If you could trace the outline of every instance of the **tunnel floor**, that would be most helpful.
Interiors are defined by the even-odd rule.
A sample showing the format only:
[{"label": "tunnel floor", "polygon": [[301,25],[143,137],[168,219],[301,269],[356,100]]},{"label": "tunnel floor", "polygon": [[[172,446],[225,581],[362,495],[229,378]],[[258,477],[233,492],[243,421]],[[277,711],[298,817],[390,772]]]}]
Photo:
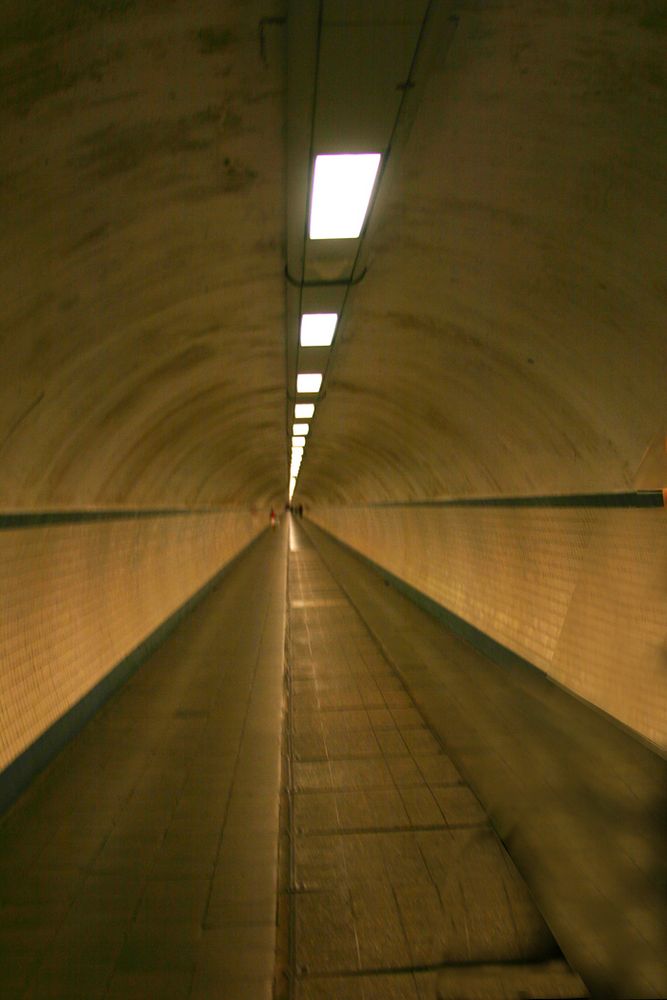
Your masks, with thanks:
[{"label": "tunnel floor", "polygon": [[[492,685],[500,672],[491,664],[488,681],[474,673],[473,652],[332,542],[290,520],[263,536],[29,788],[0,822],[0,996],[26,1000],[117,998],[163,1000],[402,1000],[587,996],[586,987],[566,963],[517,866],[523,840],[499,821],[496,798],[515,794],[474,733],[474,724],[492,731],[487,706],[505,724],[507,704]],[[529,816],[518,827],[537,861],[530,886],[565,884],[574,954],[588,955],[599,929],[619,952],[633,939],[613,937],[602,909],[582,918],[571,900],[586,895],[571,857],[577,832],[555,831],[546,807],[527,783],[520,793],[542,818],[531,843]],[[641,753],[632,763],[637,804],[631,830],[637,843],[651,810],[658,773]],[[536,750],[536,768],[548,802],[557,797],[552,761],[527,724],[521,723]],[[449,691],[427,684],[433,661],[441,673],[444,651],[463,673]],[[607,970],[591,992],[597,996],[660,996],[648,982],[632,993],[611,984]],[[558,698],[536,721],[556,748],[563,745],[555,723],[565,712]],[[467,682],[478,707],[470,729],[463,729],[456,713],[465,702]],[[483,807],[469,783],[478,768],[492,776]],[[614,829],[608,806],[590,802],[590,809]],[[654,935],[656,906],[647,890],[645,900]],[[625,868],[617,862],[612,877],[624,890]],[[499,755],[519,773],[505,741]],[[616,751],[613,732],[607,748],[610,772]],[[577,797],[574,811],[585,818],[587,806]],[[572,773],[574,757],[563,754],[563,768]]]},{"label": "tunnel floor", "polygon": [[524,996],[579,997],[588,995],[579,978],[569,970],[517,871],[492,828],[484,810],[415,705],[400,678],[300,527],[292,526],[289,562],[288,716],[292,851],[290,872],[293,925],[292,958],[296,1000],[368,1000]]},{"label": "tunnel floor", "polygon": [[97,1000],[172,1000],[223,997],[235,1000],[271,997],[274,968],[277,855],[283,686],[286,548],[284,536],[263,537],[28,789],[0,825],[0,996],[13,1000]]}]

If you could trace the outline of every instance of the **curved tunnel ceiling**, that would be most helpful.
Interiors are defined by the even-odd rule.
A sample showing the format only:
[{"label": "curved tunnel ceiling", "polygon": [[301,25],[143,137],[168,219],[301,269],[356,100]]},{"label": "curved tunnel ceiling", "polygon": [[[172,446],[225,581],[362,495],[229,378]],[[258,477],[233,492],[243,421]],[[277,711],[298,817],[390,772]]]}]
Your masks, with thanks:
[{"label": "curved tunnel ceiling", "polygon": [[[667,353],[667,285],[663,260],[667,237],[667,21],[654,4],[467,3],[455,4],[460,19],[449,51],[432,72],[395,179],[376,210],[381,213],[365,280],[353,290],[298,482],[303,498],[318,502],[601,491],[664,486]],[[646,450],[658,453],[646,475]]]},{"label": "curved tunnel ceiling", "polygon": [[283,232],[284,228],[283,45],[272,35],[262,60],[258,40],[258,19],[270,12],[266,4],[118,2],[18,2],[3,5],[0,102],[4,154],[0,182],[2,245],[1,275],[3,384],[0,405],[0,503],[7,506],[247,504],[283,495],[287,473],[284,440]]},{"label": "curved tunnel ceiling", "polygon": [[[667,23],[660,3],[562,3],[506,0],[489,5],[462,0],[451,46],[431,70],[406,147],[379,196],[367,276],[350,294],[309,438],[296,499],[321,503],[448,496],[562,492],[662,486],[667,352],[666,212],[667,134]],[[3,375],[0,397],[0,504],[5,508],[107,504],[162,506],[270,503],[284,497],[287,481],[285,422],[285,45],[282,4],[127,0],[123,3],[13,0],[0,13],[0,112],[3,141],[0,171],[0,331]],[[368,5],[339,1],[340,9],[351,19]],[[646,450],[659,454],[646,474]]]}]

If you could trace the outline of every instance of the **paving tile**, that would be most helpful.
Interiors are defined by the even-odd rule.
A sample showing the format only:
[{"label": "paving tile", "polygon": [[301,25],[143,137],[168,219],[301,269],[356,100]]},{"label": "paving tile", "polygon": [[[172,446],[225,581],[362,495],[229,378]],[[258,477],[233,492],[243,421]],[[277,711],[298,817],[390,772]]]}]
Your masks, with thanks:
[{"label": "paving tile", "polygon": [[192,971],[170,969],[165,971],[157,970],[118,971],[114,974],[107,992],[103,995],[110,1000],[154,1000],[158,997],[162,1000],[189,1000],[191,993]]},{"label": "paving tile", "polygon": [[399,707],[391,706],[391,714],[394,721],[399,729],[426,729],[426,724],[423,717],[412,704],[408,699],[407,705],[403,707]]},{"label": "paving tile", "polygon": [[374,826],[380,829],[387,828],[404,827],[410,824],[409,817],[399,791],[395,789],[383,789],[369,788],[365,793]]},{"label": "paving tile", "polygon": [[365,1000],[362,978],[339,977],[321,978],[312,977],[302,979],[298,982],[296,990],[296,1000]]},{"label": "paving tile", "polygon": [[3,905],[12,904],[37,906],[50,904],[63,905],[70,901],[80,889],[85,877],[82,868],[71,867],[63,869],[35,868],[27,872],[18,872],[10,870],[0,871],[0,916]]},{"label": "paving tile", "polygon": [[404,968],[410,964],[410,954],[395,896],[390,886],[385,882],[375,880],[355,879],[351,886],[351,904],[359,951],[360,967],[364,969],[391,968],[395,967]]},{"label": "paving tile", "polygon": [[410,954],[410,964],[417,966],[440,964],[446,951],[446,939],[448,923],[437,888],[432,884],[413,885],[405,881],[395,887],[395,893],[408,942]]},{"label": "paving tile", "polygon": [[53,937],[46,954],[58,956],[69,956],[74,964],[78,961],[82,961],[113,965],[125,941],[127,924],[125,919],[102,912],[93,914],[73,908],[69,913]]},{"label": "paving tile", "polygon": [[8,998],[19,997],[23,996],[30,980],[34,975],[42,958],[41,952],[37,947],[29,951],[17,951],[12,946],[14,942],[0,931],[0,955],[2,955],[2,989]]},{"label": "paving tile", "polygon": [[[221,991],[219,995],[226,1000],[274,1000],[274,986],[273,977],[234,977],[227,975],[218,985]],[[211,984],[204,979],[200,980],[195,976],[191,992],[188,996],[188,1000],[212,1000]]]},{"label": "paving tile", "polygon": [[443,825],[444,821],[443,815],[433,794],[427,786],[420,787],[402,787],[400,793],[404,807],[412,824],[416,826]]},{"label": "paving tile", "polygon": [[425,729],[410,728],[400,727],[401,735],[412,755],[442,754],[441,746],[429,730]]},{"label": "paving tile", "polygon": [[190,924],[199,925],[202,921],[210,888],[211,881],[207,878],[184,876],[177,878],[159,878],[150,877],[145,884],[143,893],[138,905],[135,916],[135,924],[139,926],[145,924],[153,926],[165,924],[170,925]]},{"label": "paving tile", "polygon": [[217,928],[206,929],[197,945],[195,960],[196,966],[193,982],[194,988],[201,989],[207,984],[213,996],[219,990],[225,989],[228,980],[248,980],[261,982],[267,978],[265,970],[272,970],[275,950],[275,924],[230,924]]},{"label": "paving tile", "polygon": [[488,822],[486,815],[478,800],[467,786],[459,786],[443,787],[433,786],[433,792],[447,824],[483,824]]},{"label": "paving tile", "polygon": [[365,709],[333,708],[335,709],[320,712],[320,722],[325,735],[331,731],[340,730],[352,732],[361,730],[367,731],[370,725],[369,714]]},{"label": "paving tile", "polygon": [[307,733],[295,733],[293,736],[293,744],[294,756],[297,761],[324,759],[327,757],[327,750],[323,734],[320,732]]},{"label": "paving tile", "polygon": [[398,833],[384,833],[370,836],[376,836],[378,848],[381,852],[388,879],[395,888],[403,884],[430,886],[434,883],[420,847],[417,834],[413,832],[402,832]]},{"label": "paving tile", "polygon": [[329,760],[318,762],[305,762],[295,763],[292,769],[293,783],[295,790],[317,790],[326,791],[332,789],[333,785],[332,775]]},{"label": "paving tile", "polygon": [[[339,802],[342,795],[331,793],[297,793],[294,797],[294,821],[297,832],[331,831],[339,826]],[[366,804],[362,800],[362,805],[366,809]]]},{"label": "paving tile", "polygon": [[359,968],[359,952],[351,901],[348,889],[332,891],[298,894],[293,897],[296,914],[296,953],[297,973],[304,974],[353,970]]},{"label": "paving tile", "polygon": [[387,757],[392,756],[404,756],[408,754],[408,748],[399,730],[395,729],[378,730],[376,734],[377,742],[383,755]]},{"label": "paving tile", "polygon": [[390,757],[386,757],[386,762],[396,786],[400,788],[407,787],[425,786],[425,780],[412,757],[408,756]]},{"label": "paving tile", "polygon": [[503,998],[524,997],[528,999],[541,997],[558,998],[580,998],[588,995],[587,991],[579,977],[561,960],[538,965],[515,966],[511,965],[494,965],[470,968],[447,968],[438,975],[437,986],[437,1000],[499,1000]]},{"label": "paving tile", "polygon": [[391,729],[396,731],[396,724],[392,715],[388,708],[369,708],[368,713],[368,717],[373,728],[376,732],[383,729]]},{"label": "paving tile", "polygon": [[376,756],[380,754],[380,747],[372,729],[369,727],[363,730],[342,732],[329,732],[326,737],[326,748],[329,758],[341,757]]},{"label": "paving tile", "polygon": [[332,889],[338,888],[349,875],[349,861],[347,853],[347,841],[352,838],[336,836],[297,836],[295,842],[295,886],[297,890]]},{"label": "paving tile", "polygon": [[100,1000],[107,995],[107,987],[113,971],[113,961],[98,962],[76,952],[73,954],[60,952],[55,954],[49,954],[43,961],[24,994],[25,1000],[90,1000]]},{"label": "paving tile", "polygon": [[342,792],[335,793],[335,799],[338,824],[341,830],[373,829],[376,825],[366,791],[361,790],[356,791]]},{"label": "paving tile", "polygon": [[335,760],[330,762],[332,787],[336,789],[388,788],[394,788],[393,779],[385,761],[380,757],[366,759],[352,760]]},{"label": "paving tile", "polygon": [[200,925],[179,923],[172,926],[164,922],[160,924],[132,924],[127,931],[125,940],[117,956],[115,965],[116,971],[131,974],[143,972],[156,972],[161,974],[167,971],[191,973],[194,968],[198,951],[198,944],[203,932]]},{"label": "paving tile", "polygon": [[420,1000],[414,976],[410,974],[397,974],[395,975],[376,975],[362,978],[363,1000]]}]

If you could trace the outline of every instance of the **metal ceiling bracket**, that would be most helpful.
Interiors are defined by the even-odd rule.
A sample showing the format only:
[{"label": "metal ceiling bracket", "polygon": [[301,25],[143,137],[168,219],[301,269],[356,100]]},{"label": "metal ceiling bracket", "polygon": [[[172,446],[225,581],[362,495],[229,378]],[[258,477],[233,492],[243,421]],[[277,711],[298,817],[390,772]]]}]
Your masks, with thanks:
[{"label": "metal ceiling bracket", "polygon": [[332,287],[340,286],[343,287],[351,287],[359,284],[365,277],[368,269],[364,268],[360,275],[355,278],[351,277],[349,278],[326,280],[296,280],[290,274],[286,265],[285,267],[285,276],[289,284],[297,288]]}]

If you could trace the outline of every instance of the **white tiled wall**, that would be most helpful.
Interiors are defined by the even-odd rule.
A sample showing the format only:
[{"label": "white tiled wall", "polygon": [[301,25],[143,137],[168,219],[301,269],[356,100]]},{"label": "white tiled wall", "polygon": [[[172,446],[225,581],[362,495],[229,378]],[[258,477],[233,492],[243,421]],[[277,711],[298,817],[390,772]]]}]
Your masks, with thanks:
[{"label": "white tiled wall", "polygon": [[9,764],[52,723],[85,694],[245,546],[264,526],[264,519],[248,513],[223,513],[54,525],[0,531],[0,770]]},{"label": "white tiled wall", "polygon": [[398,508],[326,509],[309,512],[314,521],[382,566],[548,673],[558,682],[660,746],[667,742],[667,512],[663,509],[446,507],[436,508],[402,507]]}]

